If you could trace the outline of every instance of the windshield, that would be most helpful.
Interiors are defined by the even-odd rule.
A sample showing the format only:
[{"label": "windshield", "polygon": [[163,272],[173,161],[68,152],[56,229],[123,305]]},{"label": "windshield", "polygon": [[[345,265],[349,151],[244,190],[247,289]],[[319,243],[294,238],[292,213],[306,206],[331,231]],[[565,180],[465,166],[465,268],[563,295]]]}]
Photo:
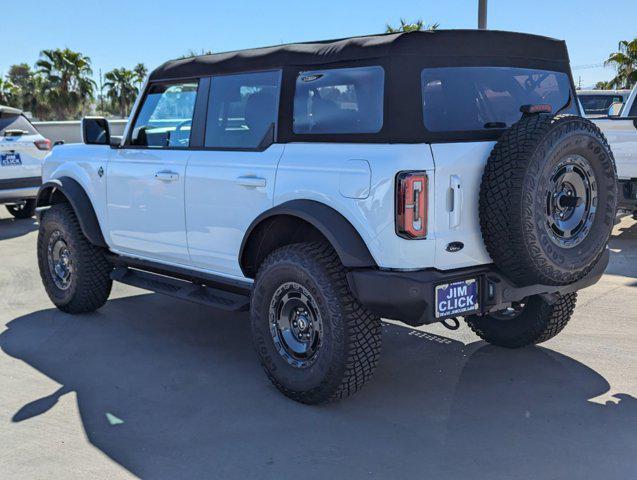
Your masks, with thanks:
[{"label": "windshield", "polygon": [[620,95],[607,94],[609,95],[588,95],[585,94],[581,95],[577,95],[587,115],[607,115],[610,107],[613,103],[623,103],[623,97]]},{"label": "windshield", "polygon": [[427,130],[436,132],[447,131],[475,131],[508,127],[521,118],[520,106],[528,104],[551,104],[553,114],[569,106],[565,112],[577,114],[574,102],[570,102],[571,83],[567,74],[558,72],[531,69],[504,67],[446,67],[424,69],[421,75],[424,124]]}]

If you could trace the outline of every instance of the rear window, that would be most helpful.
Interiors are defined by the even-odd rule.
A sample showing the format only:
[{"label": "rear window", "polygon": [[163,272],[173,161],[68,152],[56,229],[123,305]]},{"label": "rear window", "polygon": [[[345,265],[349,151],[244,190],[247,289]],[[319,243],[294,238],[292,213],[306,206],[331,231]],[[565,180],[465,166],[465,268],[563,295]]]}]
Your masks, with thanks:
[{"label": "rear window", "polygon": [[34,126],[22,115],[7,115],[7,116],[0,114],[0,135],[5,137],[7,130],[11,134],[14,129],[16,134],[20,131],[22,135],[34,135],[38,133]]},{"label": "rear window", "polygon": [[623,103],[623,97],[620,95],[582,95],[577,95],[587,115],[607,115],[610,107],[614,103]]},{"label": "rear window", "polygon": [[[553,113],[559,111],[569,103],[570,79],[565,73],[531,69],[503,67],[446,67],[424,69],[421,75],[424,123],[427,130],[434,132],[453,131],[476,131],[508,127],[521,118],[520,106],[527,104],[551,104]],[[575,102],[571,102],[569,113],[577,113],[574,108]]]},{"label": "rear window", "polygon": [[293,131],[297,134],[341,134],[376,133],[382,128],[383,114],[384,69],[379,66],[307,71],[300,72],[297,78],[295,91]]}]

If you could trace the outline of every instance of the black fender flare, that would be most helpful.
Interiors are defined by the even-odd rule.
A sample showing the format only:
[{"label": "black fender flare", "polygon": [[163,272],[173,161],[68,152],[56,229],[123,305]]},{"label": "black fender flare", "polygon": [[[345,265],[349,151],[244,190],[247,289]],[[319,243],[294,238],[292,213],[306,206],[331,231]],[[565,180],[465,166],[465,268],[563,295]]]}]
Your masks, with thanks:
[{"label": "black fender flare", "polygon": [[99,222],[89,197],[82,186],[75,180],[69,177],[61,177],[44,183],[39,189],[36,201],[36,207],[44,207],[49,206],[55,203],[54,198],[56,192],[59,192],[66,198],[76,214],[82,231],[86,238],[93,244],[97,246],[107,248]]},{"label": "black fender flare", "polygon": [[245,276],[251,277],[250,267],[246,263],[246,248],[255,230],[267,220],[277,216],[295,217],[312,225],[324,236],[334,249],[345,267],[354,268],[375,267],[376,263],[367,246],[358,232],[350,222],[340,213],[331,207],[317,201],[309,200],[292,200],[274,207],[262,213],[251,223],[243,237],[239,253],[239,263]]}]

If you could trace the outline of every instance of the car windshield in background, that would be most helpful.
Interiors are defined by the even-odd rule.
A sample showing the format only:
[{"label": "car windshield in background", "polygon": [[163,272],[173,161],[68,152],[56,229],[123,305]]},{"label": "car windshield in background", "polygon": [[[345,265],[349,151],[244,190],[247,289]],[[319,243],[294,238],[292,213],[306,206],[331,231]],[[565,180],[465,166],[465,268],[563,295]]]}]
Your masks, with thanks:
[{"label": "car windshield in background", "polygon": [[587,115],[607,115],[610,107],[614,103],[623,103],[623,99],[621,95],[577,95]]},{"label": "car windshield in background", "polygon": [[[531,69],[503,67],[446,67],[444,68],[427,68],[421,73],[424,123],[427,130],[435,132],[452,131],[475,131],[508,127],[521,118],[520,106],[530,104],[550,104],[554,113],[564,108],[569,103],[570,81],[568,75],[564,73]],[[576,113],[573,101],[569,113]]]},{"label": "car windshield in background", "polygon": [[0,117],[0,136],[15,135],[34,135],[38,133],[31,123],[22,115],[9,115]]}]

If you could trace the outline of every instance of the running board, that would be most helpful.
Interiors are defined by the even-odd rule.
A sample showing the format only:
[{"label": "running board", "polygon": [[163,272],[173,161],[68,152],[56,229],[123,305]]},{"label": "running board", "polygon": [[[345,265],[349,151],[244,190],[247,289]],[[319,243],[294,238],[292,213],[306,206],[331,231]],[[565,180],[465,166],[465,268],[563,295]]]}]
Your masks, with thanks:
[{"label": "running board", "polygon": [[153,273],[133,269],[125,267],[116,267],[110,274],[111,279],[118,282],[200,304],[228,311],[247,311],[249,307],[249,296],[231,292]]}]

